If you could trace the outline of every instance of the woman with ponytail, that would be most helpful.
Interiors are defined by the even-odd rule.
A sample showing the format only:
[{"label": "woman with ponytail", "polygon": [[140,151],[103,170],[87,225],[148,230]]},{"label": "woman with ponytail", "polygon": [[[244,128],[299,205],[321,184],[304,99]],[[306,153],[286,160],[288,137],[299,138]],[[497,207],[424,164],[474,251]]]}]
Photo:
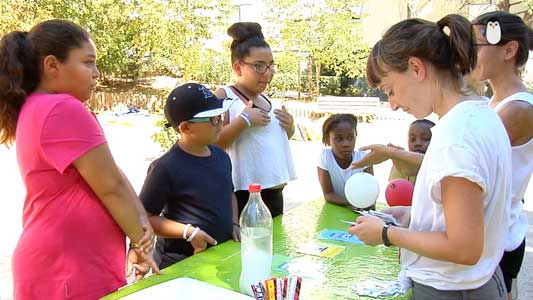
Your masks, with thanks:
[{"label": "woman with ponytail", "polygon": [[478,61],[473,74],[474,78],[481,81],[488,81],[494,93],[488,105],[495,110],[502,120],[506,128],[512,148],[512,199],[509,230],[505,246],[505,251],[500,264],[509,298],[518,297],[516,289],[511,296],[512,287],[516,285],[516,279],[521,267],[525,249],[525,238],[528,231],[528,219],[523,210],[524,194],[533,170],[533,96],[522,81],[519,70],[526,64],[533,41],[532,31],[519,16],[504,11],[496,11],[483,14],[472,22],[476,40]]},{"label": "woman with ponytail", "polygon": [[259,183],[262,187],[261,196],[273,216],[283,213],[283,188],[290,181],[296,178],[294,165],[288,141],[294,132],[294,123],[293,118],[286,110],[284,106],[278,107],[263,94],[274,75],[276,66],[270,47],[264,38],[260,25],[256,23],[240,22],[229,27],[228,33],[233,39],[230,47],[232,68],[237,77],[235,84],[218,89],[215,93],[219,98],[231,98],[238,99],[226,113],[218,144],[221,148],[227,148],[232,162],[232,177],[235,186],[239,215],[249,199],[248,187],[250,183]]},{"label": "woman with ponytail", "polygon": [[[419,119],[423,118],[433,112],[439,116],[439,122],[432,129],[432,140],[422,161],[415,186],[412,207],[397,207],[387,210],[404,226],[389,226],[375,216],[362,216],[357,219],[357,224],[349,229],[350,233],[355,234],[367,244],[374,245],[383,243],[387,246],[394,245],[402,248],[401,261],[403,272],[412,282],[414,299],[505,299],[505,289],[501,272],[498,265],[504,250],[511,201],[509,194],[511,171],[511,151],[505,128],[496,113],[489,108],[486,101],[469,90],[463,78],[476,66],[474,38],[469,21],[459,15],[447,15],[436,23],[418,19],[409,19],[392,26],[374,46],[367,62],[367,77],[371,86],[380,88],[387,94],[393,111],[400,108]],[[378,149],[373,161],[378,162],[393,157],[392,151]]]},{"label": "woman with ponytail", "polygon": [[61,20],[49,20],[36,25],[28,32],[15,31],[7,34],[0,40],[0,143],[9,145],[15,142],[19,168],[27,190],[23,214],[23,229],[12,258],[15,299],[97,299],[126,284],[125,264],[126,260],[125,237],[129,237],[132,242],[127,254],[128,270],[134,263],[138,280],[150,269],[159,272],[152,258],[153,232],[146,213],[131,186],[114,162],[102,130],[95,117],[84,107],[83,102],[89,99],[95,87],[99,72],[96,66],[96,50],[92,39],[84,29],[73,23]]}]

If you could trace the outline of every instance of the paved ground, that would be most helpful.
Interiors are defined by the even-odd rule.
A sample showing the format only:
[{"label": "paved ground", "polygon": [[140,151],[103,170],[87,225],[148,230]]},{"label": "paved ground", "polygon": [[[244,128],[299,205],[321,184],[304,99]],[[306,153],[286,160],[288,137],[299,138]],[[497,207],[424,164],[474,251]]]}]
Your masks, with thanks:
[{"label": "paved ground", "polygon": [[[115,159],[128,177],[137,191],[141,188],[147,168],[151,160],[159,155],[159,148],[151,141],[150,136],[154,131],[153,118],[140,116],[115,118],[101,115],[100,119],[103,126]],[[24,189],[19,177],[14,150],[0,146],[0,211],[0,227],[2,231],[0,243],[0,300],[12,299],[12,281],[10,269],[10,258],[21,228],[21,209],[24,196]],[[303,142],[291,141],[291,146],[299,178],[287,186],[285,194],[287,200],[285,209],[289,209],[304,201],[321,197],[321,193],[316,174],[316,162],[322,145],[317,142]],[[392,113],[394,121],[378,121],[371,124],[360,124],[358,130],[359,135],[356,145],[361,146],[372,143],[382,143],[391,142],[405,147],[407,127],[412,119],[400,113]],[[533,299],[533,242],[533,227],[530,225],[525,261],[519,280],[520,299]],[[386,185],[391,163],[384,163],[375,167],[375,174],[378,178],[382,187]],[[533,184],[530,184],[526,197],[528,201],[526,208],[529,214],[530,224],[533,224]],[[378,201],[384,201],[382,192]],[[319,130],[320,124],[315,126]]]}]

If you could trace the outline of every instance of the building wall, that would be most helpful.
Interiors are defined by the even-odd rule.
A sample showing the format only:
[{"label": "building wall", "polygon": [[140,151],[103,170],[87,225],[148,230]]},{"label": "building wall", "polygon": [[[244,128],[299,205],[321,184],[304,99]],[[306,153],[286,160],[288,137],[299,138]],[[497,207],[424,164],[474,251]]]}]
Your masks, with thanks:
[{"label": "building wall", "polygon": [[363,5],[362,14],[363,16],[361,21],[362,25],[362,34],[363,38],[369,46],[373,46],[381,37],[384,32],[391,26],[399,21],[408,17],[407,0],[367,0]]}]

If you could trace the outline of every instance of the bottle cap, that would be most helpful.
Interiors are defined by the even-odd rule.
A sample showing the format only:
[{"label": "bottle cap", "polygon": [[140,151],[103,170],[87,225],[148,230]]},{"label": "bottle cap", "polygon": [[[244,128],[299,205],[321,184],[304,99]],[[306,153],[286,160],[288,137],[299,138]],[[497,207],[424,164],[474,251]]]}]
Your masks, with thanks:
[{"label": "bottle cap", "polygon": [[256,183],[253,183],[249,185],[249,191],[250,193],[255,192],[260,192],[261,190],[261,185]]}]

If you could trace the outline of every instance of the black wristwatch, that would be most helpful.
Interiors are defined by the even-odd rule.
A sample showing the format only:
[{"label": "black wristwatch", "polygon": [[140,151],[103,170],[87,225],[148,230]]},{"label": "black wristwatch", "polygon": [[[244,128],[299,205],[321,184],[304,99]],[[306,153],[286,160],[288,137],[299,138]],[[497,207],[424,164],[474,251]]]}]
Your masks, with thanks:
[{"label": "black wristwatch", "polygon": [[382,231],[382,236],[383,244],[387,247],[391,246],[392,245],[388,238],[388,232],[389,226],[392,224],[388,223],[384,223]]}]

